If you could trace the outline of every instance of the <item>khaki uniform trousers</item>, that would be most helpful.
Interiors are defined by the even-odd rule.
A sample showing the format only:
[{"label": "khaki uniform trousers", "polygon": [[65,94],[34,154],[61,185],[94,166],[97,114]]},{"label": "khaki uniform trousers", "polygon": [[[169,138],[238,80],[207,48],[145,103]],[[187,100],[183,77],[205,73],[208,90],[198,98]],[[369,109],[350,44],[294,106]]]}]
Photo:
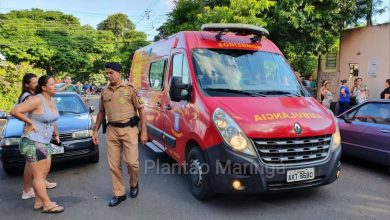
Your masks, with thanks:
[{"label": "khaki uniform trousers", "polygon": [[139,131],[137,126],[133,127],[128,126],[123,128],[115,127],[110,124],[107,128],[107,154],[109,166],[111,172],[112,180],[112,184],[113,194],[116,196],[122,196],[126,194],[126,187],[125,187],[122,175],[122,168],[121,164],[122,158],[122,151],[123,153],[123,158],[127,164],[128,172],[130,176],[129,184],[134,187],[137,185],[138,181],[139,171],[138,148],[138,135]]}]

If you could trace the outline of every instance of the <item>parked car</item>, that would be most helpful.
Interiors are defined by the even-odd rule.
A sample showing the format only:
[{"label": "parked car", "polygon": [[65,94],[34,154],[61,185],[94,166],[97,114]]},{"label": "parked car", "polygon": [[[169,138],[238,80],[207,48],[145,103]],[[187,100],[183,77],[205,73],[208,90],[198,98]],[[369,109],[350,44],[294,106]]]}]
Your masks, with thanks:
[{"label": "parked car", "polygon": [[[88,108],[83,102],[80,96],[75,93],[62,92],[56,94],[54,97],[60,116],[58,121],[58,125],[60,140],[63,144],[63,148],[57,146],[52,156],[53,163],[54,162],[64,161],[81,158],[85,158],[92,162],[99,162],[99,150],[98,145],[94,145],[91,139],[94,122],[91,113],[96,109],[92,106]],[[3,168],[6,173],[16,173],[23,169],[25,161],[19,150],[19,142],[22,134],[24,123],[16,118],[9,116],[1,134],[0,149],[1,160]],[[3,119],[7,117],[5,114],[0,115]]]},{"label": "parked car", "polygon": [[385,165],[390,165],[390,100],[373,100],[371,101],[367,101],[338,116],[337,115],[341,136],[342,148],[343,154],[344,154],[360,158],[377,163]]}]

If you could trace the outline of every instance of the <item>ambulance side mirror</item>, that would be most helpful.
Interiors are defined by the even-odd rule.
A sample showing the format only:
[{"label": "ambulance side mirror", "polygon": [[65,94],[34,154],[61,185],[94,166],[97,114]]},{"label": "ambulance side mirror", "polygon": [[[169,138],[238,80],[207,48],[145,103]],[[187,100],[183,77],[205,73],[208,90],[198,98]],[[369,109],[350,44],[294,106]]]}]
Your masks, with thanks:
[{"label": "ambulance side mirror", "polygon": [[178,102],[182,100],[190,100],[191,96],[192,89],[191,85],[187,84],[182,84],[182,77],[174,76],[173,76],[170,81],[169,88],[169,94],[172,101]]}]

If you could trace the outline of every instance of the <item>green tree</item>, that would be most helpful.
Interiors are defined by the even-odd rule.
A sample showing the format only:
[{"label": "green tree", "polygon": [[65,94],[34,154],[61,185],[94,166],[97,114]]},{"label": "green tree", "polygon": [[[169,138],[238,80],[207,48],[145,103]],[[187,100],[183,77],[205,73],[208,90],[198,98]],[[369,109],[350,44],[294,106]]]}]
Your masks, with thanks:
[{"label": "green tree", "polygon": [[[120,34],[116,36],[116,29],[106,29],[97,30],[87,25],[81,26],[79,21],[76,17],[55,11],[45,11],[37,9],[32,10],[14,11],[4,14],[0,14],[0,49],[10,63],[6,69],[7,74],[16,74],[15,78],[8,75],[0,78],[1,90],[1,102],[0,107],[9,109],[9,103],[14,103],[15,96],[18,92],[19,86],[15,87],[10,86],[15,84],[19,85],[22,77],[25,71],[17,69],[22,66],[28,66],[55,76],[58,80],[67,74],[71,74],[74,79],[84,81],[91,78],[99,82],[105,81],[104,76],[96,79],[94,75],[101,76],[104,69],[104,63],[108,61],[117,61],[121,63],[125,70],[125,74],[128,74],[131,64],[131,58],[135,50],[148,44],[146,34],[135,30],[133,24],[126,18],[120,27]],[[115,20],[124,16],[111,16],[104,21],[108,21],[112,18]]]},{"label": "green tree", "polygon": [[[347,25],[356,21],[356,14],[361,7],[355,1],[343,0],[323,1],[325,0],[311,0],[307,1],[301,0],[268,1],[269,0],[211,0],[207,1],[195,0],[179,0],[176,4],[174,10],[170,13],[167,21],[158,30],[161,35],[170,35],[179,31],[186,30],[199,30],[200,24],[212,22],[217,23],[225,23],[229,22],[253,24],[265,27],[271,32],[269,38],[275,42],[289,60],[295,70],[304,73],[310,73],[316,65],[316,59],[320,54],[328,52],[337,41],[340,31]],[[159,39],[159,35],[154,39]]]},{"label": "green tree", "polygon": [[160,39],[168,36],[177,32],[187,30],[198,30],[200,26],[198,22],[198,14],[203,12],[204,6],[203,0],[179,0],[175,2],[175,7],[173,11],[169,13],[168,19],[162,26],[157,29],[160,33],[153,39],[156,41]]},{"label": "green tree", "polygon": [[239,23],[252,24],[265,27],[267,24],[264,19],[262,15],[264,12],[275,4],[273,1],[263,0],[231,0],[230,5],[226,6],[216,6],[212,7],[208,6],[205,7],[203,13],[197,15],[198,23],[202,24],[211,22],[216,23]]},{"label": "green tree", "polygon": [[382,7],[383,1],[381,0],[356,0],[356,4],[357,10],[353,13],[355,24],[359,24],[359,22],[362,18],[365,22],[365,26],[371,26],[374,24],[373,23],[372,19],[374,15],[380,14],[385,12],[386,8]]},{"label": "green tree", "polygon": [[135,29],[135,25],[130,21],[127,15],[121,13],[117,13],[117,14],[112,15],[107,18],[97,25],[97,29],[100,30],[109,30],[113,32],[116,37],[121,37],[123,38],[126,31],[134,30]]},{"label": "green tree", "polygon": [[45,74],[44,70],[37,68],[35,68],[26,62],[23,62],[18,65],[16,65],[8,61],[0,64],[0,109],[8,112],[12,108],[16,102],[20,94],[21,90],[21,83],[23,75],[27,73],[33,73],[39,76]]},{"label": "green tree", "polygon": [[108,82],[107,81],[104,71],[103,73],[103,70],[99,70],[101,71],[92,75],[91,76],[89,80],[96,85],[104,85]]}]

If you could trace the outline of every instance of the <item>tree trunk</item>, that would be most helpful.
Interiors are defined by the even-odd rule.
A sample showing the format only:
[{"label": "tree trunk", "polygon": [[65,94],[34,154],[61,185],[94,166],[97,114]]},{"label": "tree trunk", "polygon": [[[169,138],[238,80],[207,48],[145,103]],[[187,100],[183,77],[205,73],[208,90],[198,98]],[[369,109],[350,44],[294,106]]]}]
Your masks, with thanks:
[{"label": "tree trunk", "polygon": [[367,27],[372,26],[372,17],[373,9],[374,5],[373,7],[373,2],[370,0],[368,1],[367,2],[367,10],[366,21]]}]

